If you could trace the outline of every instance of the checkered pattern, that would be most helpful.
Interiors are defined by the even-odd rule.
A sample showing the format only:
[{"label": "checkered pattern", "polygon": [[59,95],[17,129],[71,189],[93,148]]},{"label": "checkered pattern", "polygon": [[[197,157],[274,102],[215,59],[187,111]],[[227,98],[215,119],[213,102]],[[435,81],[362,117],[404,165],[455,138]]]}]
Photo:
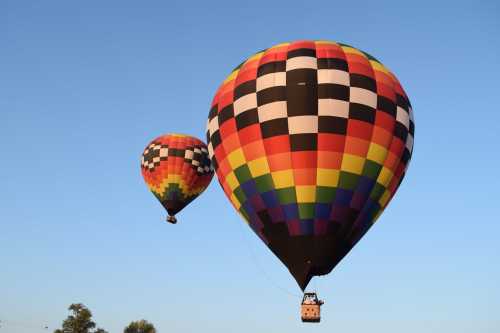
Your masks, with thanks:
[{"label": "checkered pattern", "polygon": [[197,172],[197,173],[201,175],[211,173],[213,174],[209,157],[208,150],[204,144],[200,145],[191,147],[186,147],[184,154],[184,161],[192,166]]},{"label": "checkered pattern", "polygon": [[151,172],[153,172],[155,168],[159,166],[161,161],[165,161],[168,157],[168,145],[160,144],[153,141],[145,150],[141,159],[141,167]]},{"label": "checkered pattern", "polygon": [[206,145],[201,141],[193,137],[177,134],[169,134],[157,138],[150,143],[145,149],[141,159],[141,166],[142,174],[148,186],[153,193],[168,211],[170,215],[174,215],[200,194],[209,185],[214,173],[210,161]]},{"label": "checkered pattern", "polygon": [[396,77],[375,58],[349,45],[326,41],[299,41],[277,45],[253,55],[234,70],[221,85],[214,98],[207,122],[207,139],[210,158],[226,195],[252,228],[264,241],[269,242],[268,236],[263,230],[266,225],[284,224],[290,236],[323,235],[342,229],[345,241],[353,246],[367,231],[390,201],[403,178],[413,151],[414,124],[411,104]]}]

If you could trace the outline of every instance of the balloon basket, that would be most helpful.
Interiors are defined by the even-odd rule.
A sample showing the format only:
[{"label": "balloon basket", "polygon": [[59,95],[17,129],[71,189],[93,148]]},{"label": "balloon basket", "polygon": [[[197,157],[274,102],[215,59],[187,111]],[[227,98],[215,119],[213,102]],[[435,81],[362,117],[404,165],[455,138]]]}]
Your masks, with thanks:
[{"label": "balloon basket", "polygon": [[324,302],[318,299],[316,293],[305,293],[302,301],[301,308],[301,318],[302,322],[313,323],[319,323],[321,319],[321,311],[320,307]]},{"label": "balloon basket", "polygon": [[177,218],[176,220],[175,216],[171,216],[169,215],[166,220],[168,222],[172,224],[176,224],[177,222]]}]

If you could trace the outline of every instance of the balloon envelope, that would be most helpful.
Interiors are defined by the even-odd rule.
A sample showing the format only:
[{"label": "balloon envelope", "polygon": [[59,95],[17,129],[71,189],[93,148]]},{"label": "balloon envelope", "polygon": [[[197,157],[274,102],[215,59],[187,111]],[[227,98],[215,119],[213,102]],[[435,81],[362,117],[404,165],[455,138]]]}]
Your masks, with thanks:
[{"label": "balloon envelope", "polygon": [[228,199],[253,230],[288,268],[300,287],[304,289],[312,277],[329,273],[369,229],[390,201],[404,177],[413,149],[414,122],[409,99],[395,76],[375,58],[364,52],[344,44],[326,41],[299,41],[274,46],[251,56],[240,65],[225,79],[214,97],[207,123],[207,138],[209,154],[221,185]]},{"label": "balloon envelope", "polygon": [[150,190],[161,203],[168,212],[169,216],[174,216],[188,204],[204,191],[209,184],[213,176],[213,172],[208,154],[207,146],[200,140],[194,137],[180,134],[167,134],[154,139],[144,150],[141,160],[141,169],[143,177]]}]

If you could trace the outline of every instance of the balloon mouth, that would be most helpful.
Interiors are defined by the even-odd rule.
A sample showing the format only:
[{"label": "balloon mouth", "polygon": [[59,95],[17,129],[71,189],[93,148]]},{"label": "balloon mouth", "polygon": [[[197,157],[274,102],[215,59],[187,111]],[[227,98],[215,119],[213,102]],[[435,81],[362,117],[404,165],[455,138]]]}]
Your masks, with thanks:
[{"label": "balloon mouth", "polygon": [[168,215],[166,221],[172,224],[176,224],[177,222],[177,218],[176,220],[175,216],[171,215]]}]

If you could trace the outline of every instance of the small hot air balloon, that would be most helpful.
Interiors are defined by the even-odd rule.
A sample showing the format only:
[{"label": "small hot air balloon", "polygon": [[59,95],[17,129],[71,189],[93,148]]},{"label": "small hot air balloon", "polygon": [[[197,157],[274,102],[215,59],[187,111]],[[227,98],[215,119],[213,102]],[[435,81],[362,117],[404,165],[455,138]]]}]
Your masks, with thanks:
[{"label": "small hot air balloon", "polygon": [[167,221],[171,223],[177,223],[175,215],[204,191],[209,184],[214,174],[208,154],[207,146],[200,140],[191,136],[179,134],[167,134],[154,139],[144,150],[141,161],[141,169],[143,177],[150,190],[161,203],[168,213]]},{"label": "small hot air balloon", "polygon": [[288,268],[303,291],[313,276],[328,274],[364,235],[380,215],[395,193],[403,178],[412,154],[414,129],[412,109],[408,98],[395,76],[375,58],[366,53],[348,45],[327,41],[300,41],[277,45],[253,55],[232,71],[216,92],[209,114],[207,126],[207,140],[210,157],[222,188],[232,204],[253,230]]}]

